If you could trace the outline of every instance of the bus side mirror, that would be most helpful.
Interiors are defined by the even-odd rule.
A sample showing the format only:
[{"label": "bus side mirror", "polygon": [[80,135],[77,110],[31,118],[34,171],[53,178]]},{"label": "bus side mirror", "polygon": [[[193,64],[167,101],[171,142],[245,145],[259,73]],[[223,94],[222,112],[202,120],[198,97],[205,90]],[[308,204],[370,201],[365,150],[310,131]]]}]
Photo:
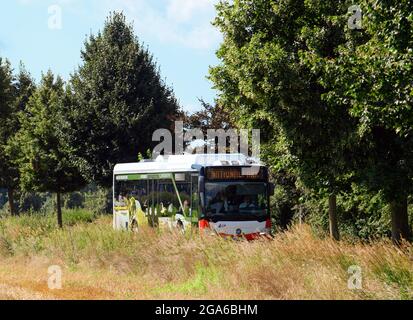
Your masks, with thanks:
[{"label": "bus side mirror", "polygon": [[270,183],[269,186],[269,194],[270,196],[274,196],[275,194],[275,185],[272,183]]}]

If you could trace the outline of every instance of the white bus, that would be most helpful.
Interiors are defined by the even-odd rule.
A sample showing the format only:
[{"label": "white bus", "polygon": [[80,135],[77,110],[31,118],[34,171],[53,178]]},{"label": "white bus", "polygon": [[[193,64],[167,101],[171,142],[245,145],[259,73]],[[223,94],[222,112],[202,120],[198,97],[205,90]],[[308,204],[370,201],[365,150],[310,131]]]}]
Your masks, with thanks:
[{"label": "white bus", "polygon": [[235,238],[242,237],[253,239],[262,235],[268,235],[271,231],[271,220],[269,206],[269,199],[274,190],[274,186],[269,183],[268,169],[259,163],[240,154],[205,154],[196,155],[160,156],[154,161],[144,160],[138,163],[121,164],[115,165],[113,179],[113,227],[118,230],[138,230],[141,225],[148,225],[158,227],[180,228],[185,229],[195,226],[201,230],[209,230],[216,234]]}]

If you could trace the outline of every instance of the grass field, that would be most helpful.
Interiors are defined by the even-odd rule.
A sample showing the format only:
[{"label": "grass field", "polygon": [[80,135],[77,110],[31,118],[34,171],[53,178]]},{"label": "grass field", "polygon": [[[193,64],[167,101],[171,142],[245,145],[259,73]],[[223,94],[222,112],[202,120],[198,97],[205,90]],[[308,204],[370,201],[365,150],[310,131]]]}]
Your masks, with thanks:
[{"label": "grass field", "polygon": [[[266,240],[249,243],[230,241],[211,236],[201,237],[196,234],[185,235],[144,229],[138,234],[112,231],[111,217],[96,217],[86,212],[77,210],[64,212],[66,227],[63,231],[57,230],[53,216],[27,216],[0,219],[0,299],[231,299],[413,299],[413,249],[409,244],[398,250],[386,241],[369,244],[342,242],[338,243],[315,236],[308,226],[296,227],[286,233],[277,235],[274,240]],[[62,268],[62,288],[58,290],[48,289],[48,269],[52,264]],[[358,266],[362,272],[362,289],[350,290],[347,285],[350,277],[348,270],[350,266]]]}]

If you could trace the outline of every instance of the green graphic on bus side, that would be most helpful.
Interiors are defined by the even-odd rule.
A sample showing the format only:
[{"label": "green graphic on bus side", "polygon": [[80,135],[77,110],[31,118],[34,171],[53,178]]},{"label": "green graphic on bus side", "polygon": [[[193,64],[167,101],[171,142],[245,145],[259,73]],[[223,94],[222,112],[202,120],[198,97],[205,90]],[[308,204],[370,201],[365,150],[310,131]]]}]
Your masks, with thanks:
[{"label": "green graphic on bus side", "polygon": [[173,175],[174,174],[169,173],[165,173],[163,174],[138,174],[120,175],[116,176],[116,180],[119,181],[130,181],[147,180],[168,179],[172,179]]}]

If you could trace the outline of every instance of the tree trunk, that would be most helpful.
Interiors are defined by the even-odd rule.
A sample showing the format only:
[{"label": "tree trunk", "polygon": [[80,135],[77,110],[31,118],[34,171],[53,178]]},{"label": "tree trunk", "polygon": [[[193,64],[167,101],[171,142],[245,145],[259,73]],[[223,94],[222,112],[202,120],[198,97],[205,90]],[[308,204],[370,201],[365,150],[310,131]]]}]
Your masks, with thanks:
[{"label": "tree trunk", "polygon": [[12,188],[8,188],[8,197],[9,207],[10,213],[12,216],[17,215],[16,208],[14,202],[14,189]]},{"label": "tree trunk", "polygon": [[411,239],[410,229],[408,221],[408,208],[407,197],[406,197],[399,201],[396,200],[390,203],[392,222],[392,239],[395,244],[398,245],[401,243],[402,239],[410,241]]},{"label": "tree trunk", "polygon": [[57,205],[57,218],[58,226],[61,230],[63,227],[62,213],[61,202],[61,193],[59,192],[58,191],[56,195]]},{"label": "tree trunk", "polygon": [[338,227],[337,214],[337,203],[336,205],[337,200],[336,195],[331,194],[329,197],[329,220],[330,234],[331,238],[337,241],[341,240],[340,239],[340,236]]}]

